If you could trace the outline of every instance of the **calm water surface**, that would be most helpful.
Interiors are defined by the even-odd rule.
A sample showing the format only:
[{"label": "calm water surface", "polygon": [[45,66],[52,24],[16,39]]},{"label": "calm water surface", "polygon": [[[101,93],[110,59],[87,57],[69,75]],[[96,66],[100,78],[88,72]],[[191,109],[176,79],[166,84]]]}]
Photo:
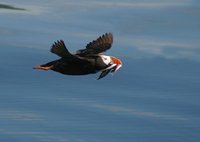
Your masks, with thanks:
[{"label": "calm water surface", "polygon": [[[37,1],[21,0],[4,0],[0,4],[10,5],[17,8],[27,9],[25,10],[0,9],[0,91],[0,141],[5,142],[117,142],[194,142],[200,141],[200,86],[200,57],[200,40],[200,21],[199,17],[200,9],[200,2],[193,0],[153,0],[97,1],[87,0],[83,2],[79,0],[60,0],[56,1],[50,0]],[[58,39],[64,39],[71,53],[83,47],[89,42],[106,32],[112,32],[114,36],[113,48],[106,54],[116,56],[122,59],[124,66],[114,76],[110,75],[106,78],[97,81],[98,74],[83,76],[66,76],[50,71],[36,71],[31,67],[59,58],[49,52],[51,44]]]}]

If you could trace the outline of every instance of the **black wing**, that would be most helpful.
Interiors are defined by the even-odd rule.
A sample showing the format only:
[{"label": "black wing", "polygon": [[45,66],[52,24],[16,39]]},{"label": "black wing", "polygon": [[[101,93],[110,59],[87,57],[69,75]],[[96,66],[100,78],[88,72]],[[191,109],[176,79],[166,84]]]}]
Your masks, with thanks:
[{"label": "black wing", "polygon": [[102,71],[100,75],[97,80],[98,80],[104,77],[110,72],[111,72],[112,69],[110,69]]},{"label": "black wing", "polygon": [[113,41],[113,37],[112,33],[105,33],[105,34],[101,36],[95,40],[94,40],[91,42],[87,44],[85,49],[81,49],[76,52],[76,54],[84,56],[85,55],[95,54],[99,54],[102,53],[111,48]]},{"label": "black wing", "polygon": [[50,51],[55,54],[63,58],[67,58],[73,56],[67,49],[63,40],[56,40],[58,41],[53,43],[55,44],[53,44]]}]

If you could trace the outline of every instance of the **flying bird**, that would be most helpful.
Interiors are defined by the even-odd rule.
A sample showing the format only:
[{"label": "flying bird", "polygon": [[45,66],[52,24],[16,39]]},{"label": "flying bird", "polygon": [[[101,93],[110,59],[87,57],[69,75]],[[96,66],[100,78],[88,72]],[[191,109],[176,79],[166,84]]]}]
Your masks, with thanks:
[{"label": "flying bird", "polygon": [[45,64],[39,65],[32,68],[36,69],[47,70],[51,70],[67,75],[82,75],[93,74],[99,72],[101,72],[99,77],[97,78],[100,79],[104,77],[108,74],[111,73],[115,73],[121,66],[122,68],[122,64],[121,60],[113,56],[108,56],[104,54],[104,52],[110,49],[112,45],[113,41],[113,37],[112,33],[106,33],[101,36],[89,43],[88,43],[84,49],[77,50],[75,54],[71,54],[66,47],[64,42],[63,40],[59,40],[55,42],[54,43],[51,47],[51,52],[59,56],[61,58],[60,59],[49,62]]}]

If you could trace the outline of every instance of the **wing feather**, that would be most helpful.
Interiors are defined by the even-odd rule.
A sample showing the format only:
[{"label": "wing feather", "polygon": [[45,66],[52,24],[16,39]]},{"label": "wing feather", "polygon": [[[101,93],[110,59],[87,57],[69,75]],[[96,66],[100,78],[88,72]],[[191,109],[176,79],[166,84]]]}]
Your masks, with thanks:
[{"label": "wing feather", "polygon": [[113,37],[112,33],[105,33],[105,34],[99,37],[95,40],[94,40],[91,42],[87,44],[85,49],[81,49],[76,52],[79,56],[80,55],[84,56],[90,54],[88,55],[95,54],[100,54],[110,49],[112,45],[113,41]]},{"label": "wing feather", "polygon": [[55,41],[53,45],[52,43],[51,50],[50,51],[55,54],[61,57],[65,58],[73,56],[68,50],[65,45],[65,44],[63,40],[57,40],[56,43]]}]

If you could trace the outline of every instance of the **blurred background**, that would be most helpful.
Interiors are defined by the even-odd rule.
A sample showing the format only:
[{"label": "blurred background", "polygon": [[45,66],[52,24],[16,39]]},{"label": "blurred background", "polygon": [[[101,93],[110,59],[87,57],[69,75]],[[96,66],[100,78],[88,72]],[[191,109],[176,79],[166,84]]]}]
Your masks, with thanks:
[{"label": "blurred background", "polygon": [[[200,140],[200,102],[200,74],[200,39],[200,1],[196,0],[108,0],[82,0],[37,0],[33,1],[27,0],[2,0],[0,4],[0,107],[0,141],[11,142],[80,142],[153,142],[159,141],[166,142],[196,142]],[[60,58],[49,52],[51,46],[53,42],[60,39],[64,40],[69,51],[73,53],[79,49],[84,48],[86,44],[100,36],[106,32],[112,32],[114,36],[114,42],[112,48],[105,54],[119,57],[123,62],[123,66],[114,76],[109,75],[101,80],[96,80],[99,74],[80,76],[66,76],[50,71],[35,71],[31,67]]]}]

